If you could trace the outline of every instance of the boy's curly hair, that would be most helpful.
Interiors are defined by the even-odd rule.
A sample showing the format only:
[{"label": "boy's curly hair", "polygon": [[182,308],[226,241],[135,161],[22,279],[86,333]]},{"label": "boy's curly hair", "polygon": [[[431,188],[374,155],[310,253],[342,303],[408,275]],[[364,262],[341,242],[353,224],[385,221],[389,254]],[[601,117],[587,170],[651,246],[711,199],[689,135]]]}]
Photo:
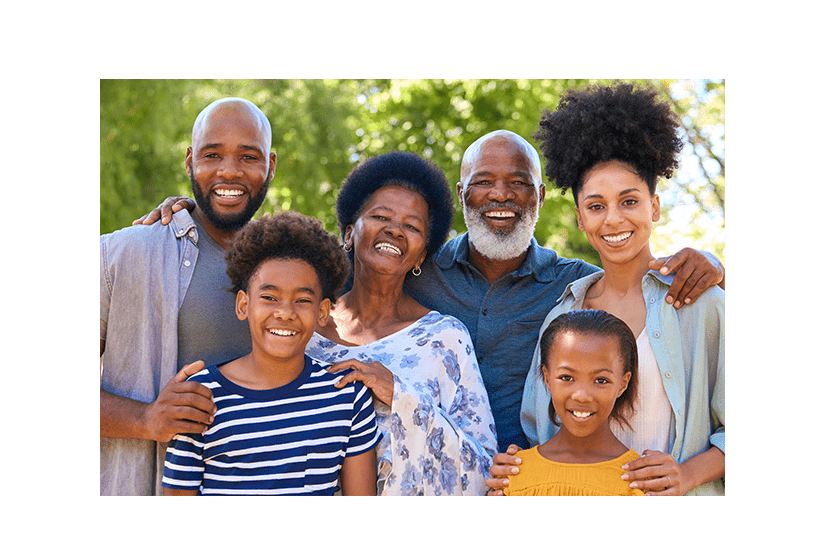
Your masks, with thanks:
[{"label": "boy's curly hair", "polygon": [[654,88],[639,88],[629,83],[621,83],[611,86],[596,86],[577,91],[571,90],[562,97],[556,111],[545,110],[534,137],[538,142],[546,160],[545,173],[564,192],[571,187],[576,203],[584,174],[597,164],[613,160],[630,164],[647,184],[651,194],[655,194],[656,182],[660,176],[671,178],[679,163],[677,158],[685,143],[677,133],[681,123],[667,102],[659,101],[659,94]]},{"label": "boy's curly hair", "polygon": [[271,259],[297,259],[305,261],[315,269],[322,289],[322,298],[329,298],[333,304],[349,273],[349,264],[336,236],[326,231],[319,220],[291,211],[284,211],[271,216],[265,215],[258,220],[252,220],[235,236],[226,253],[227,270],[232,286],[231,290],[235,293],[241,290],[248,291],[249,281],[264,261]]}]

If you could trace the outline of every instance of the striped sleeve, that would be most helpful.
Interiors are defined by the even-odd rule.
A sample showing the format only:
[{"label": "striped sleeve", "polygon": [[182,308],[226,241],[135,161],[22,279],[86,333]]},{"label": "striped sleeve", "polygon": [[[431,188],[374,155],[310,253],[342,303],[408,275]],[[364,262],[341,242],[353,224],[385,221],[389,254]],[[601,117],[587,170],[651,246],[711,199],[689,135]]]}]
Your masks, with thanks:
[{"label": "striped sleeve", "polygon": [[203,451],[204,443],[201,434],[178,434],[172,439],[167,448],[162,483],[163,487],[182,490],[198,490],[202,483],[204,471]]},{"label": "striped sleeve", "polygon": [[346,451],[346,456],[349,457],[361,454],[370,450],[378,443],[379,436],[377,430],[377,426],[376,417],[373,406],[373,400],[369,390],[360,382],[355,382],[356,390],[356,395],[353,404],[353,415],[351,429]]},{"label": "striped sleeve", "polygon": [[[170,442],[167,447],[162,480],[163,487],[181,490],[199,490],[203,479],[204,471],[203,453],[204,449],[204,440],[202,434],[177,434]],[[204,383],[209,377],[207,368],[192,376],[188,380]],[[213,385],[207,384],[212,390]]]}]

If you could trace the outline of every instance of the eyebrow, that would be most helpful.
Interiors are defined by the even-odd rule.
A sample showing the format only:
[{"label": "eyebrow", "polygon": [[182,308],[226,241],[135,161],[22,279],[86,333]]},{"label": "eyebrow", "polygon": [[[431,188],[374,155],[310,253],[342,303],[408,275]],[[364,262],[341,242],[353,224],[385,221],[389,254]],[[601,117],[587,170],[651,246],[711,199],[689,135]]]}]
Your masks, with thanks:
[{"label": "eyebrow", "polygon": [[[271,290],[280,291],[281,288],[273,284],[263,284],[259,286],[259,290],[262,291],[267,290]],[[309,293],[315,295],[315,292],[313,288],[305,287],[299,287],[295,291]]]},{"label": "eyebrow", "polygon": [[[637,188],[629,188],[624,190],[619,193],[619,197],[635,191],[638,192],[642,191]],[[604,198],[603,195],[599,194],[591,194],[586,196],[583,200],[585,200],[591,198],[600,198],[598,199]]]},{"label": "eyebrow", "polygon": [[[394,213],[396,213],[394,209],[383,205],[379,205],[379,206],[372,207],[370,211],[379,210],[385,210]],[[410,214],[408,217],[415,219],[419,221],[424,221],[423,219],[414,214]]]},{"label": "eyebrow", "polygon": [[[223,148],[225,145],[222,143],[211,143],[202,146],[199,151],[201,151],[219,148]],[[243,150],[250,150],[258,153],[263,154],[260,148],[252,145],[240,144],[237,147]]]},{"label": "eyebrow", "polygon": [[[509,176],[515,176],[534,182],[532,174],[528,172],[517,170],[505,173]],[[472,180],[478,177],[485,177],[493,175],[493,173],[489,171],[482,170],[474,173],[469,177],[469,180]]]},{"label": "eyebrow", "polygon": [[[613,370],[609,368],[602,368],[600,369],[594,370],[592,373],[596,374],[601,373],[606,373],[613,374]],[[573,368],[566,366],[558,366],[557,369],[561,370],[574,371],[578,371]]]}]

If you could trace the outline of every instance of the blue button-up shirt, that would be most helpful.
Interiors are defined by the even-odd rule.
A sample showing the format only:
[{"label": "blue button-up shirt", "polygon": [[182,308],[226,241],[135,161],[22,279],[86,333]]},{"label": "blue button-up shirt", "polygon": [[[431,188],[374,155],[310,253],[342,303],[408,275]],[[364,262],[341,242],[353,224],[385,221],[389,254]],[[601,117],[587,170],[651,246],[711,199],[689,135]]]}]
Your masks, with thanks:
[{"label": "blue button-up shirt", "polygon": [[510,443],[526,448],[528,441],[520,426],[519,415],[524,384],[538,337],[539,329],[546,315],[554,306],[568,284],[599,269],[580,260],[571,260],[559,257],[554,251],[539,246],[535,239],[531,240],[526,259],[518,269],[491,283],[468,261],[469,241],[466,233],[449,241],[423,264],[421,277],[408,276],[404,289],[424,306],[455,317],[462,321],[470,332],[483,379],[491,404],[497,430],[499,449],[503,452]]}]

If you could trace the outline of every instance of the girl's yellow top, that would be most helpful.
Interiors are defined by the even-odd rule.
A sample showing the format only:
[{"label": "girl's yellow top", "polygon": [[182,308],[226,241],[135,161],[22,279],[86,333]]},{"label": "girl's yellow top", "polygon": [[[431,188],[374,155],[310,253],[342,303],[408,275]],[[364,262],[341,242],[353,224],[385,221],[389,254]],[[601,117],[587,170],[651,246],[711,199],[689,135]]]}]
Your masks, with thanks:
[{"label": "girl's yellow top", "polygon": [[618,458],[604,462],[588,464],[572,464],[555,462],[542,457],[535,448],[516,453],[522,460],[519,475],[509,476],[509,487],[504,488],[504,494],[510,496],[643,496],[644,492],[638,489],[631,489],[628,482],[622,480],[621,476],[625,471],[621,469],[623,465],[640,457],[632,448]]}]

